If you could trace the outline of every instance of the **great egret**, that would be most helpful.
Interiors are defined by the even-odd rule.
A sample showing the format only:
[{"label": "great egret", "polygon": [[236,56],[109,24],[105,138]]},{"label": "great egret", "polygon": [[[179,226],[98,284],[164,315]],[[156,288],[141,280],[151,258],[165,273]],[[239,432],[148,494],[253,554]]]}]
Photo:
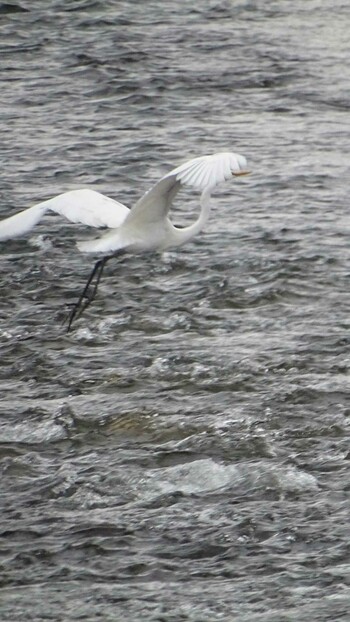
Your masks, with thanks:
[{"label": "great egret", "polygon": [[[138,252],[154,250],[161,251],[184,244],[200,232],[207,221],[210,213],[209,199],[212,191],[218,184],[235,176],[249,174],[245,157],[236,153],[224,152],[195,158],[173,169],[140,198],[131,210],[121,203],[92,190],[84,189],[70,191],[38,204],[0,222],[0,241],[23,235],[32,229],[50,209],[72,221],[95,227],[108,227],[113,229],[99,238],[76,243],[81,252],[102,254],[102,258],[97,261],[78,300],[74,305],[68,319],[68,332],[74,319],[78,318],[95,297],[105,264],[110,259],[123,252]],[[201,192],[200,202],[201,211],[197,220],[189,226],[182,228],[175,227],[168,217],[168,212],[181,185],[189,186]]]}]

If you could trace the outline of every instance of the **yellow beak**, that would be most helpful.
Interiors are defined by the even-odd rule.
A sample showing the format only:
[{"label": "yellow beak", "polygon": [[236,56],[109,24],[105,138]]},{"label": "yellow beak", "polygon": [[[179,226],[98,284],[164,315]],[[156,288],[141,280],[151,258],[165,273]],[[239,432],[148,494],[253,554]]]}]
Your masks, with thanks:
[{"label": "yellow beak", "polygon": [[235,173],[232,174],[235,176],[242,176],[251,174],[251,171],[247,170],[246,171],[242,171]]}]

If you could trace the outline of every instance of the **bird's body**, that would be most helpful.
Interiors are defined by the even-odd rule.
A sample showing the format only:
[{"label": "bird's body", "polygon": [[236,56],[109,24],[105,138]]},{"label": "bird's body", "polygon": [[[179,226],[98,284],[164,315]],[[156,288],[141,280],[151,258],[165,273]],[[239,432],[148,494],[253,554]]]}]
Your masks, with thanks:
[{"label": "bird's body", "polygon": [[[99,253],[103,257],[96,263],[85,288],[70,316],[69,325],[90,303],[94,297],[106,261],[122,251],[139,252],[154,250],[160,251],[184,244],[202,230],[209,217],[210,210],[209,201],[212,190],[220,183],[235,176],[248,174],[246,159],[238,154],[225,152],[196,158],[181,165],[166,175],[147,192],[140,199],[131,210],[121,203],[93,190],[85,189],[70,191],[38,204],[0,222],[0,241],[24,235],[34,227],[49,210],[64,216],[71,221],[94,227],[107,227],[112,230],[98,238],[78,243],[78,247],[83,253]],[[169,218],[168,214],[174,198],[182,185],[190,186],[201,192],[201,212],[198,219],[188,227],[180,228],[174,226]],[[89,288],[93,284],[93,295],[89,295]]]}]

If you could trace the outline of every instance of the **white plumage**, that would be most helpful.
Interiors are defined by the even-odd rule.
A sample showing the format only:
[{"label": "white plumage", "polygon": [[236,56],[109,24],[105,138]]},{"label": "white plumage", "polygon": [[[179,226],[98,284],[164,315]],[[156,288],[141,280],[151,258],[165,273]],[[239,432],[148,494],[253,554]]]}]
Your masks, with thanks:
[{"label": "white plumage", "polygon": [[87,189],[80,189],[64,193],[46,201],[40,203],[0,222],[0,241],[21,236],[30,231],[43,217],[49,210],[65,217],[72,222],[79,223],[94,227],[104,227],[117,228],[125,219],[130,210],[127,207],[120,203],[93,190]]},{"label": "white plumage", "polygon": [[[78,302],[71,315],[69,325],[91,301],[95,295],[105,262],[113,255],[123,250],[134,252],[150,250],[162,250],[184,244],[200,231],[207,221],[210,212],[209,201],[212,190],[219,184],[236,176],[248,174],[245,156],[228,152],[224,152],[193,159],[175,168],[167,174],[137,201],[131,210],[121,203],[92,190],[86,189],[70,191],[38,204],[0,222],[0,241],[24,235],[38,223],[49,210],[64,216],[70,221],[94,227],[107,227],[112,230],[98,238],[78,243],[78,247],[82,252],[103,254],[103,258],[98,261]],[[167,215],[173,201],[182,184],[201,192],[201,212],[198,219],[188,227],[180,228],[174,226]],[[92,296],[89,295],[88,289],[97,274]]]},{"label": "white plumage", "polygon": [[[196,158],[181,165],[167,174],[147,192],[142,197],[131,210],[121,203],[93,190],[87,189],[82,189],[66,192],[23,211],[0,222],[0,241],[24,235],[32,229],[44,216],[49,210],[65,217],[72,222],[79,223],[93,227],[107,227],[113,229],[122,228],[123,223],[136,226],[136,219],[140,222],[156,222],[166,216],[174,197],[181,185],[190,186],[197,190],[212,189],[217,185],[235,175],[247,173],[247,166],[246,159],[241,155],[230,153],[218,153],[213,155]],[[79,248],[86,252],[104,252],[104,238],[109,251],[113,250],[113,234],[115,234],[115,250],[119,249],[123,237],[122,230],[105,235],[98,240],[78,244]],[[130,237],[130,227],[126,226],[126,245]],[[179,239],[169,241],[169,247],[173,241],[177,245]]]}]

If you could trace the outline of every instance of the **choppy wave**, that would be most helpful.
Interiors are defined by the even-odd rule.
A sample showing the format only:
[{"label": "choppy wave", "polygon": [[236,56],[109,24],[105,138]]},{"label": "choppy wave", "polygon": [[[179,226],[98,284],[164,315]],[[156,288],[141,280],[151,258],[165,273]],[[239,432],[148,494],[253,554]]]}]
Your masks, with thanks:
[{"label": "choppy wave", "polygon": [[[2,84],[1,95],[1,217],[66,190],[88,185],[130,205],[169,168],[193,156],[229,149],[246,154],[254,174],[218,190],[208,229],[188,246],[162,256],[129,257],[109,264],[96,300],[68,336],[62,326],[68,304],[75,300],[92,266],[75,249],[75,240],[89,234],[52,217],[38,226],[31,236],[1,244],[0,406],[1,528],[1,620],[37,619],[232,621],[348,620],[348,582],[349,293],[347,133],[349,66],[348,7],[345,2],[275,0],[269,3],[189,2],[130,2],[13,0],[0,3]],[[173,215],[177,222],[189,223],[199,207],[196,197],[186,193]]]}]

